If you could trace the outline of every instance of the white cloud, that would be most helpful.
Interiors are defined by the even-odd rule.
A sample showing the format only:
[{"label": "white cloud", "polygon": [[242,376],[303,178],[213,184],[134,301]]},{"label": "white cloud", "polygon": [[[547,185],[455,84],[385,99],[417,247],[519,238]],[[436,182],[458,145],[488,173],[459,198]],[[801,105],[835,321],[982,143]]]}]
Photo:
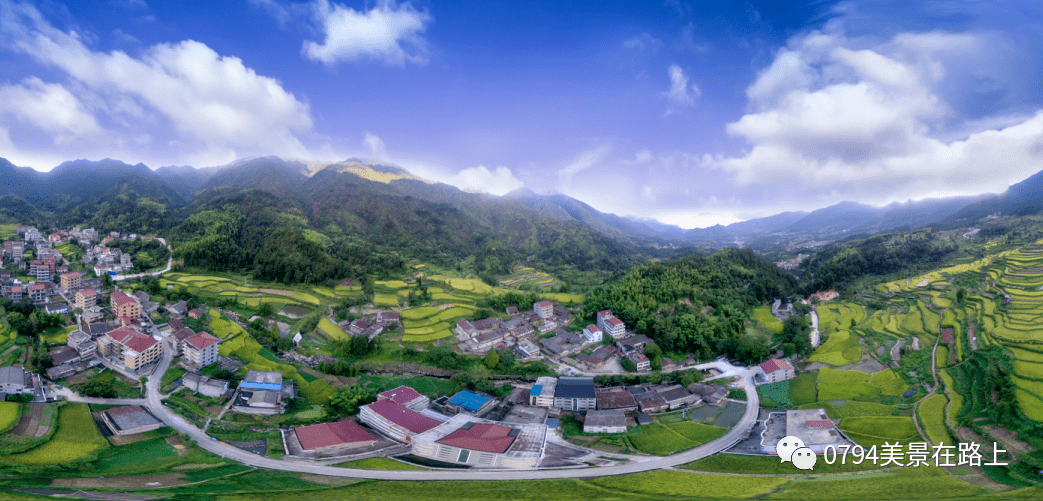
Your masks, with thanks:
[{"label": "white cloud", "polygon": [[375,159],[382,160],[387,160],[388,156],[387,155],[385,143],[383,141],[380,137],[367,131],[364,134],[363,144],[368,148]]},{"label": "white cloud", "polygon": [[525,185],[515,177],[509,168],[502,166],[497,167],[491,171],[483,165],[462,170],[455,176],[447,181],[466,191],[490,193],[496,195],[502,195]]},{"label": "white cloud", "polygon": [[694,104],[695,100],[701,93],[700,89],[695,85],[688,86],[688,78],[683,69],[679,66],[675,64],[668,68],[671,84],[670,89],[663,94],[670,100],[672,104],[680,106],[690,106]]},{"label": "white cloud", "polygon": [[429,57],[429,50],[423,34],[433,18],[429,13],[418,11],[408,3],[398,5],[392,0],[382,0],[373,8],[364,12],[323,0],[313,2],[315,16],[325,37],[322,43],[306,41],[303,46],[303,53],[309,58],[330,65],[343,61],[352,61],[364,58],[371,58],[402,67],[407,63],[425,64]]},{"label": "white cloud", "polygon": [[644,49],[657,50],[663,45],[663,41],[654,37],[646,32],[642,32],[641,34],[632,38],[625,40],[623,44],[625,48],[629,49],[644,50]]},{"label": "white cloud", "polygon": [[604,160],[610,149],[611,148],[607,145],[582,152],[573,162],[557,172],[559,179],[564,182],[569,183],[576,174],[593,166]]},{"label": "white cloud", "polygon": [[[67,144],[79,138],[97,136],[102,133],[102,128],[91,114],[87,112],[80,100],[60,84],[48,84],[35,77],[24,80],[21,84],[0,86],[0,115],[12,115],[22,121],[54,134],[55,144]],[[10,144],[10,137],[5,140]]]},{"label": "white cloud", "polygon": [[296,134],[310,132],[312,125],[309,107],[283,88],[275,79],[259,75],[236,57],[220,55],[203,43],[189,40],[174,44],[158,44],[146,49],[139,58],[120,51],[105,53],[91,50],[75,32],[64,32],[51,26],[33,6],[18,4],[0,5],[0,33],[7,42],[1,42],[8,49],[28,54],[40,62],[62,70],[87,92],[101,99],[117,121],[126,120],[134,130],[126,133],[140,137],[140,128],[152,126],[155,115],[165,118],[180,135],[177,141],[184,148],[192,148],[183,155],[216,158],[235,157],[258,153],[306,156],[306,151]]},{"label": "white cloud", "polygon": [[899,35],[887,43],[868,47],[837,34],[815,33],[791,41],[747,90],[751,111],[726,127],[730,134],[745,139],[750,149],[740,157],[706,157],[702,163],[733,173],[740,184],[794,182],[823,192],[838,189],[848,197],[870,202],[901,200],[930,196],[1002,191],[1007,185],[1043,168],[1043,113],[999,129],[966,131],[961,138],[942,140],[944,122],[958,120],[936,90],[945,83],[946,65],[936,55],[950,42],[960,51],[972,52],[981,45],[973,36],[938,33]]}]

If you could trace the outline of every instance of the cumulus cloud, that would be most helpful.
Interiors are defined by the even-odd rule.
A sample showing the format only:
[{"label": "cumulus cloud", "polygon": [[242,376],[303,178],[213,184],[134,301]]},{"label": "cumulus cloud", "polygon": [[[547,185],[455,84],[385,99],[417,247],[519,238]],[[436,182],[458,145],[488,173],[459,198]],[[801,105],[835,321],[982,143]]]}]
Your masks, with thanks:
[{"label": "cumulus cloud", "polygon": [[[9,115],[53,134],[55,144],[67,144],[78,138],[97,136],[102,133],[102,128],[77,97],[60,84],[47,84],[35,76],[24,80],[21,84],[0,86],[0,115]],[[5,142],[11,143],[8,137]]]},{"label": "cumulus cloud", "polygon": [[488,193],[496,195],[502,195],[524,186],[524,183],[517,179],[509,168],[500,165],[491,171],[483,165],[462,170],[448,182],[467,191]]},{"label": "cumulus cloud", "polygon": [[364,133],[363,144],[368,148],[375,159],[383,160],[387,159],[386,147],[384,141],[378,136],[368,131]]},{"label": "cumulus cloud", "polygon": [[[50,25],[33,6],[8,3],[0,7],[0,34],[6,41],[0,43],[7,49],[27,54],[38,61],[64,72],[81,88],[105,102],[104,108],[121,120],[128,120],[131,126],[153,126],[157,116],[179,132],[182,146],[204,149],[195,153],[212,158],[233,158],[244,153],[260,152],[300,156],[307,154],[296,134],[310,131],[312,126],[309,106],[284,89],[278,81],[258,74],[237,57],[220,55],[203,43],[189,40],[174,44],[159,44],[148,48],[137,58],[119,50],[107,53],[91,50],[76,32],[65,32]],[[56,88],[50,87],[49,92],[61,92]],[[79,117],[81,124],[92,123]]]},{"label": "cumulus cloud", "polygon": [[[849,191],[866,201],[899,200],[929,196],[1002,191],[1007,185],[1043,168],[1043,113],[1002,128],[971,131],[959,138],[943,140],[944,124],[959,120],[939,93],[948,73],[945,62],[982,49],[982,41],[970,35],[942,33],[902,34],[885,43],[865,47],[836,33],[814,32],[791,41],[747,90],[750,112],[726,127],[729,134],[744,139],[750,147],[742,157],[705,157],[703,163],[732,173],[740,184],[771,183],[792,179],[815,189]],[[986,169],[991,173],[987,178],[981,175]]]},{"label": "cumulus cloud", "polygon": [[392,0],[382,0],[369,11],[360,11],[324,0],[314,0],[314,15],[325,38],[324,42],[305,41],[302,51],[306,57],[330,66],[343,61],[353,61],[365,58],[375,59],[391,65],[403,66],[407,63],[425,64],[429,57],[429,50],[423,34],[433,18],[429,13],[416,10],[409,2],[398,5]]},{"label": "cumulus cloud", "polygon": [[671,83],[670,89],[663,93],[674,106],[690,106],[694,104],[695,100],[701,93],[700,89],[694,84],[688,85],[689,80],[683,69],[679,66],[675,64],[669,67],[668,71]]}]

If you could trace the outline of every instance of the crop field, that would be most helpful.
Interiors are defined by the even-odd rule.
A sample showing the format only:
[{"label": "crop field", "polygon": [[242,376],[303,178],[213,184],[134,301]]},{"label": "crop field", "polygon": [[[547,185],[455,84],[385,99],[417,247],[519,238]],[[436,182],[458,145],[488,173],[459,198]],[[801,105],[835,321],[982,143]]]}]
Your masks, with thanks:
[{"label": "crop field", "polygon": [[399,297],[397,294],[379,293],[375,293],[373,301],[375,305],[386,306],[397,306]]},{"label": "crop field", "polygon": [[949,434],[944,424],[944,410],[948,400],[944,395],[939,393],[931,396],[921,402],[918,407],[918,415],[921,424],[929,440],[936,445],[941,443],[950,444],[955,443]]},{"label": "crop field", "polygon": [[900,416],[872,416],[868,417],[851,417],[843,418],[838,427],[847,436],[863,447],[868,448],[874,445],[881,446],[886,442],[894,443],[899,442],[903,444],[922,441],[922,437],[918,433],[912,417]]},{"label": "crop field", "polygon": [[940,371],[940,376],[949,392],[950,400],[949,410],[946,416],[946,422],[950,427],[955,428],[956,426],[955,417],[959,412],[963,405],[964,397],[956,390],[952,376],[949,373],[949,371]]},{"label": "crop field", "polygon": [[102,458],[94,463],[94,470],[99,474],[108,476],[132,474],[145,470],[155,470],[160,469],[178,460],[177,451],[163,439],[152,439],[117,447],[114,455]]},{"label": "crop field", "polygon": [[87,404],[71,403],[62,407],[59,414],[57,430],[50,440],[42,445],[24,453],[3,457],[0,461],[19,465],[42,466],[57,465],[72,462],[83,458],[107,446],[108,442],[101,436],[89,411]]},{"label": "crop field", "polygon": [[21,416],[21,404],[14,402],[0,402],[0,432],[4,432],[15,425],[19,420]]},{"label": "crop field", "polygon": [[781,334],[784,324],[771,314],[771,310],[769,306],[761,306],[756,308],[755,308],[750,319],[765,326],[770,331],[775,334]]},{"label": "crop field", "polygon": [[52,328],[45,331],[38,336],[45,342],[50,343],[59,343],[63,344],[67,342],[67,336],[77,328],[74,325],[73,327],[63,328]]},{"label": "crop field", "polygon": [[899,396],[909,387],[889,369],[882,370],[871,375],[858,371],[850,370],[838,370],[824,367],[819,370],[818,381],[818,401],[871,399],[876,396],[882,395]]},{"label": "crop field", "polygon": [[597,478],[588,481],[589,483],[609,489],[626,492],[649,495],[654,498],[680,496],[711,498],[744,498],[770,492],[790,480],[782,477],[724,477],[715,475],[662,470],[623,476]]},{"label": "crop field", "polygon": [[780,492],[773,493],[770,498],[777,499],[804,500],[818,499],[827,500],[872,499],[876,500],[895,499],[950,499],[967,496],[973,496],[983,491],[980,487],[964,482],[948,474],[944,469],[931,466],[922,466],[914,468],[899,468],[887,474],[836,475],[794,480],[781,486]]},{"label": "crop field", "polygon": [[335,324],[327,318],[322,317],[316,327],[332,339],[339,340],[347,340],[351,337],[341,329],[341,327]]},{"label": "crop field", "polygon": [[336,466],[355,469],[378,470],[387,470],[410,471],[427,470],[427,468],[399,461],[384,457],[375,457],[365,459],[345,462],[337,464]]},{"label": "crop field", "polygon": [[787,380],[763,385],[757,387],[758,394],[761,399],[761,404],[766,407],[785,409],[793,407],[794,403],[791,399],[791,380]]},{"label": "crop field", "polygon": [[817,401],[817,392],[816,388],[817,380],[817,375],[812,373],[801,373],[796,378],[789,380],[790,386],[790,398],[793,404],[797,406]]},{"label": "crop field", "polygon": [[800,405],[799,409],[813,409],[822,408],[826,410],[828,416],[832,419],[840,419],[848,417],[881,416],[893,416],[899,413],[898,407],[892,405],[888,405],[870,402],[850,401],[845,401],[841,404],[835,404],[832,402],[827,401],[825,402],[816,402]]},{"label": "crop field", "polygon": [[862,354],[862,346],[858,344],[858,337],[845,330],[840,330],[828,334],[828,339],[808,359],[813,362],[819,362],[833,366],[842,366],[858,362],[861,358]]}]

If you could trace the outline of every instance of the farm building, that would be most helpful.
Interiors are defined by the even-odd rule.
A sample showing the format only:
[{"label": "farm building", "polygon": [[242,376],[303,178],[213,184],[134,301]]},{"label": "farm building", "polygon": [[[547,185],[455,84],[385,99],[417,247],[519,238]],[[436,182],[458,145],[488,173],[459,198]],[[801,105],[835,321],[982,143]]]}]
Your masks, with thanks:
[{"label": "farm building", "polygon": [[626,418],[623,410],[593,410],[587,411],[583,427],[584,433],[623,433],[627,431]]},{"label": "farm building", "polygon": [[227,381],[196,373],[188,372],[182,378],[182,384],[187,388],[196,393],[211,397],[220,397],[228,391],[229,386]]},{"label": "farm building", "polygon": [[412,453],[418,456],[441,461],[480,467],[503,468],[533,468],[539,463],[546,438],[547,426],[542,424],[516,424],[506,425],[464,414],[458,414],[449,420],[413,437],[412,446]]},{"label": "farm building", "polygon": [[345,449],[354,449],[373,446],[378,439],[355,422],[350,420],[330,423],[323,423],[295,428],[294,432],[304,450],[321,452]]},{"label": "farm building", "polygon": [[418,411],[427,407],[429,403],[429,398],[418,393],[415,389],[405,386],[398,387],[378,394],[378,400],[389,400],[393,402],[407,407],[413,410]]},{"label": "farm building", "polygon": [[116,435],[128,435],[142,433],[158,429],[164,426],[164,423],[157,418],[146,408],[139,406],[123,406],[109,409],[101,413],[102,420],[111,431]]},{"label": "farm building", "polygon": [[620,388],[604,391],[599,391],[596,393],[597,409],[604,410],[609,410],[613,409],[625,411],[636,411],[638,406],[633,394]]},{"label": "farm building", "polygon": [[754,379],[763,384],[773,383],[790,379],[795,378],[795,371],[791,365],[784,360],[778,359],[769,359],[758,366],[757,372]]},{"label": "farm building", "polygon": [[728,395],[729,391],[726,387],[718,385],[710,385],[699,383],[691,383],[687,388],[691,393],[700,395],[701,399],[711,405],[718,405]]},{"label": "farm building", "polygon": [[495,400],[465,390],[457,393],[448,400],[449,408],[457,412],[461,411],[479,415],[491,409],[495,405]]},{"label": "farm building", "polygon": [[669,407],[669,405],[661,395],[652,391],[645,391],[647,392],[635,394],[634,397],[642,413],[652,413],[666,411]]},{"label": "farm building", "polygon": [[698,404],[702,399],[699,395],[691,393],[682,386],[678,385],[670,386],[656,388],[656,392],[667,402],[670,410],[676,409],[681,407]]},{"label": "farm building", "polygon": [[281,373],[276,371],[267,371],[249,370],[245,378],[240,384],[232,405],[231,410],[242,413],[257,414],[275,414],[283,412],[285,408],[284,400],[295,397],[294,387],[291,380],[284,380]]},{"label": "farm building", "polygon": [[785,436],[793,436],[802,440],[805,446],[821,455],[827,446],[854,445],[841,435],[827,415],[824,409],[802,409],[783,412],[772,412],[765,424],[765,431],[762,435],[761,449],[766,454],[775,454],[778,441]]}]

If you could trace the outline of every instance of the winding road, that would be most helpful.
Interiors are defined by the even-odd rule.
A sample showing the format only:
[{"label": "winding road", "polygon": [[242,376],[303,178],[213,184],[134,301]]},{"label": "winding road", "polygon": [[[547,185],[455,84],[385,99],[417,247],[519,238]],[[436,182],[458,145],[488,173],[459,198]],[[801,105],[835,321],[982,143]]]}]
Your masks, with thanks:
[{"label": "winding road", "polygon": [[173,360],[174,351],[164,342],[164,354],[155,373],[148,379],[145,399],[98,399],[79,397],[66,390],[57,392],[71,401],[104,404],[129,405],[144,405],[155,415],[179,432],[187,434],[202,448],[223,458],[254,467],[310,474],[364,479],[421,481],[430,480],[521,480],[595,477],[636,473],[672,467],[707,457],[728,448],[743,438],[756,422],[759,410],[759,401],[753,381],[753,370],[733,367],[725,362],[711,362],[697,367],[715,367],[730,375],[741,375],[748,400],[745,412],[738,424],[722,437],[684,452],[664,457],[656,457],[605,467],[557,469],[479,470],[438,470],[416,471],[372,470],[351,469],[317,464],[311,460],[275,459],[258,456],[223,442],[213,440],[205,433],[162,404],[160,390],[161,381]]}]

